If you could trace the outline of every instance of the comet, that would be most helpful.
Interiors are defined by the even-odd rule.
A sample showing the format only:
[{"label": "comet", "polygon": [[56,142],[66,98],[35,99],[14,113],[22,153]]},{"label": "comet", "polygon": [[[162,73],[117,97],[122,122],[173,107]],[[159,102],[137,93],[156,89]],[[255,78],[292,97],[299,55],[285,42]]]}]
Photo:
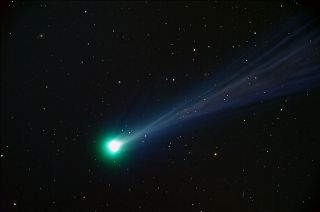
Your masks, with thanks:
[{"label": "comet", "polygon": [[319,26],[319,17],[310,21],[305,22],[297,21],[294,26],[288,27],[289,29],[280,31],[262,41],[261,45],[257,45],[246,53],[231,62],[220,70],[221,75],[217,75],[205,82],[208,86],[204,89],[193,90],[191,94],[187,94],[183,102],[178,102],[171,107],[161,113],[157,118],[138,124],[130,129],[130,133],[123,133],[118,137],[122,140],[112,140],[107,142],[107,147],[110,153],[118,153],[126,144],[146,140],[146,136],[152,134],[173,128],[171,126],[210,114],[225,113],[232,110],[252,104],[281,97],[295,93],[315,88],[320,86],[320,62],[319,43],[320,39]]}]

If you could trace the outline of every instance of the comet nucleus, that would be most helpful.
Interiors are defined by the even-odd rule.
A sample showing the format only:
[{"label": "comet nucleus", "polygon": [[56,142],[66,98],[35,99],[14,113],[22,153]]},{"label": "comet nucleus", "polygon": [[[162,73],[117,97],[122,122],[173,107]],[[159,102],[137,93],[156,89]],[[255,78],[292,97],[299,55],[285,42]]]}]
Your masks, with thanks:
[{"label": "comet nucleus", "polygon": [[108,144],[107,142],[107,147],[110,152],[115,153],[119,151],[122,145],[122,142],[121,142],[117,140],[114,140],[110,141]]}]

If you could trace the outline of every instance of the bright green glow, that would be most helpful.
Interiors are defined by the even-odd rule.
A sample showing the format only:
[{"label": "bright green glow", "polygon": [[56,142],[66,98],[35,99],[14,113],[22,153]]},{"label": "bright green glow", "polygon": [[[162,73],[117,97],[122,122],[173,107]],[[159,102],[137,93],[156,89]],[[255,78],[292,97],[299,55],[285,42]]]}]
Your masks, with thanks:
[{"label": "bright green glow", "polygon": [[101,143],[100,150],[102,153],[104,157],[108,157],[113,159],[118,158],[119,154],[123,152],[123,148],[122,148],[125,142],[121,139],[119,139],[119,137],[112,136],[108,136],[108,137],[103,138]]},{"label": "bright green glow", "polygon": [[111,141],[107,143],[107,146],[105,147],[109,148],[107,149],[113,153],[115,153],[119,151],[122,145],[122,142],[119,141],[114,139],[114,140]]},{"label": "bright green glow", "polygon": [[97,158],[99,161],[106,165],[110,168],[111,167],[117,166],[120,162],[126,161],[128,157],[127,144],[127,138],[123,136],[114,134],[107,133],[103,133],[96,139],[98,140],[95,151],[98,153]]}]

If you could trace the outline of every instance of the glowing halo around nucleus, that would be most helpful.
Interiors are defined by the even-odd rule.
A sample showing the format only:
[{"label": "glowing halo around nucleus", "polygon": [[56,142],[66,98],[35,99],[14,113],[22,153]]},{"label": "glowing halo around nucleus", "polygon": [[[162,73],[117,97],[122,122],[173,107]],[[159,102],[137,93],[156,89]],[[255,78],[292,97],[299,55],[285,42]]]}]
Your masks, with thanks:
[{"label": "glowing halo around nucleus", "polygon": [[126,157],[122,154],[126,152],[127,152],[124,148],[124,147],[126,143],[126,139],[122,137],[116,136],[113,134],[105,135],[107,134],[103,134],[98,138],[99,142],[99,145],[97,145],[98,150],[100,154],[99,158],[103,161],[107,162],[108,161],[114,163],[117,161],[121,161]]}]

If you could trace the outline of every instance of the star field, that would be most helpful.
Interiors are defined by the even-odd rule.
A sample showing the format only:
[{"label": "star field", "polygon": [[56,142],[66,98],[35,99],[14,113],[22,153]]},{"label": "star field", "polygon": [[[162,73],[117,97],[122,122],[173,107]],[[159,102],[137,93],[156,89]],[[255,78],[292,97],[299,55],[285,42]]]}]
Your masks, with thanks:
[{"label": "star field", "polygon": [[[245,87],[231,87],[235,91],[248,95],[253,93],[239,92],[245,88],[254,87],[265,74],[271,77],[260,86],[267,92],[239,107],[210,113],[215,107],[237,100],[235,93],[226,90],[220,96],[212,90],[235,76],[239,70],[234,68],[227,71],[224,66],[235,63],[245,67],[249,66],[265,46],[274,47],[274,40],[289,39],[295,35],[296,26],[303,26],[311,20],[318,20],[312,25],[319,30],[319,17],[315,6],[301,1],[229,2],[153,2],[149,1],[133,2],[43,2],[9,1],[4,4],[1,37],[1,202],[0,211],[216,211],[220,212],[241,211],[315,211],[319,193],[320,136],[318,131],[320,118],[319,81],[305,81],[304,86],[267,98],[271,89],[266,89],[277,76],[286,76],[284,66],[277,67],[271,76],[257,68],[244,77]],[[295,77],[304,76],[305,66],[319,68],[319,45],[318,40],[305,34],[306,45],[313,47],[309,54],[290,58],[297,62],[291,69],[304,67]],[[171,110],[182,120],[187,119],[190,113],[203,115],[188,121],[174,122]],[[145,127],[160,128],[155,120],[161,119],[161,131],[147,131]],[[281,59],[294,50],[289,45],[288,51],[280,51]],[[191,97],[198,99],[192,104],[187,104]],[[284,86],[286,81],[279,81],[279,87]],[[318,74],[320,69],[314,69],[312,73]]]}]

